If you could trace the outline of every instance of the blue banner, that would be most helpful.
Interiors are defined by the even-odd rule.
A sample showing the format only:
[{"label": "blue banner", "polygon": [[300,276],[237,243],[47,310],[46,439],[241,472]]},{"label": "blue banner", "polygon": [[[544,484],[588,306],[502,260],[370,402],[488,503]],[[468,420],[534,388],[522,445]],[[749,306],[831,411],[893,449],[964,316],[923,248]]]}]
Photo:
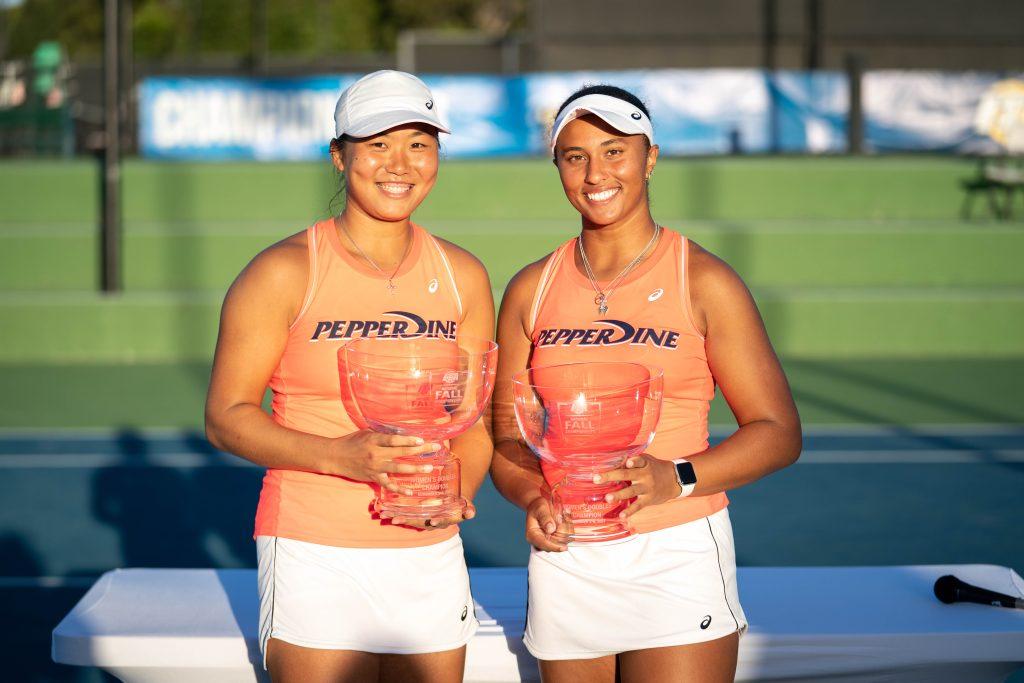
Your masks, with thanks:
[{"label": "blue banner", "polygon": [[767,120],[768,98],[761,73],[754,70],[653,70],[643,71],[542,73],[526,77],[527,114],[531,127],[530,152],[548,154],[550,125],[556,111],[565,98],[584,84],[608,84],[623,88],[637,95],[648,107],[654,127],[655,140],[665,154],[721,154],[734,150],[752,152],[767,150]]},{"label": "blue banner", "polygon": [[[650,106],[657,140],[665,154],[761,153],[779,149],[790,151],[840,151],[845,139],[845,82],[840,74],[780,74],[769,80],[759,69],[540,73],[513,77],[485,76],[424,76],[437,101],[439,114],[453,133],[442,137],[442,146],[448,157],[511,156],[547,154],[549,128],[558,105],[583,83],[611,83],[636,93]],[[338,95],[357,78],[356,74],[292,79],[192,78],[151,78],[144,81],[140,93],[140,149],[151,158],[288,160],[324,158],[333,132],[333,111]],[[775,124],[769,114],[773,105],[780,112]]]},{"label": "blue banner", "polygon": [[524,143],[527,133],[522,110],[522,99],[518,79],[487,76],[424,76],[422,80],[429,86],[437,101],[442,122],[448,126],[452,134],[441,138],[442,149],[452,157],[501,156],[526,154]]},{"label": "blue banner", "polygon": [[[919,151],[973,153],[998,153],[1003,150],[1001,144],[992,139],[990,125],[978,120],[980,104],[987,93],[1002,79],[1007,79],[1009,75],[991,72],[875,71],[866,73],[863,83],[863,105],[865,120],[865,144],[867,149],[880,152],[903,151]],[[1024,110],[1013,113],[1024,122]],[[1024,78],[1022,74],[1016,74],[1017,79]]]},{"label": "blue banner", "polygon": [[849,95],[849,86],[845,74],[834,72],[799,72],[783,71],[770,75],[766,81],[776,114],[775,126],[777,131],[775,151],[797,153],[839,153],[847,150]]},{"label": "blue banner", "polygon": [[[448,157],[549,155],[548,135],[555,112],[564,99],[583,84],[608,83],[636,93],[650,108],[657,142],[665,154],[840,153],[846,150],[850,85],[840,72],[767,72],[755,69],[658,70],[535,73],[510,77],[478,75],[424,76],[433,91],[441,118],[453,131],[440,139]],[[357,74],[289,79],[199,78],[149,78],[140,89],[140,147],[143,155],[154,158],[287,160],[324,158],[333,132],[333,109],[342,90],[358,78]],[[864,148],[879,151],[977,151],[993,148],[988,130],[975,121],[981,99],[1002,76],[994,73],[961,73],[872,71],[863,76]]]},{"label": "blue banner", "polygon": [[[291,160],[324,158],[334,134],[334,107],[341,92],[359,77],[352,75],[297,79],[151,78],[144,80],[140,93],[140,148],[143,155],[154,158]],[[526,132],[518,86],[513,80],[483,76],[428,76],[423,79],[433,91],[442,121],[457,134],[442,137],[441,144],[446,154],[453,157],[524,155]]]},{"label": "blue banner", "polygon": [[[548,135],[555,112],[564,99],[583,84],[608,84],[621,87],[639,96],[649,108],[657,142],[662,152],[670,155],[763,153],[773,151],[836,152],[845,149],[848,90],[843,74],[823,72],[813,73],[781,72],[770,77],[764,71],[745,69],[714,69],[710,70],[667,70],[545,73],[526,76],[526,104],[532,153],[548,153]],[[771,114],[773,106],[779,114],[774,121]]]},{"label": "blue banner", "polygon": [[321,158],[326,154],[330,139],[334,136],[333,111],[340,92],[357,79],[356,75],[297,79],[256,80],[235,78],[149,78],[143,82],[140,92],[140,148],[144,156],[159,158],[221,160],[226,159],[291,160]]}]

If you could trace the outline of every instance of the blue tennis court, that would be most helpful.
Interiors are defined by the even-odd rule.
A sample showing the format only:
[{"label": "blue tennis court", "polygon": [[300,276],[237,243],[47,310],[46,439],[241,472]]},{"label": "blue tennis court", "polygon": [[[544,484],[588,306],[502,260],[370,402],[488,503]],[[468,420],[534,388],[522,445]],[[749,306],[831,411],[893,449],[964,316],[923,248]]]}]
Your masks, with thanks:
[{"label": "blue tennis court", "polygon": [[[251,527],[262,471],[233,456],[213,450],[199,433],[183,430],[5,431],[0,438],[0,469],[3,477],[0,522],[6,531],[0,539],[4,570],[0,585],[7,611],[22,628],[12,630],[8,643],[16,651],[14,680],[97,681],[102,674],[48,664],[49,631],[100,573],[114,567],[254,567]],[[1004,424],[884,426],[816,425],[807,429],[804,453],[797,465],[729,495],[740,566],[989,563],[1024,568],[1019,521],[1024,515],[1024,427]],[[524,565],[529,550],[522,538],[519,514],[486,483],[478,498],[479,517],[462,529],[470,566]]]}]

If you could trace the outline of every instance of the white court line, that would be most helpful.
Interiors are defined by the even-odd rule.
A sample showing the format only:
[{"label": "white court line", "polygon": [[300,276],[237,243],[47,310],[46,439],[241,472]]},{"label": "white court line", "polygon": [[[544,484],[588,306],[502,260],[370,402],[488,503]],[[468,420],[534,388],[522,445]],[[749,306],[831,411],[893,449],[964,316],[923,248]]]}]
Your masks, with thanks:
[{"label": "white court line", "polygon": [[[895,436],[988,435],[999,434],[1024,436],[1024,423],[914,423],[903,425],[885,425],[858,423],[811,423],[803,426],[803,435],[808,436],[850,435],[863,436]],[[201,429],[169,426],[156,426],[141,428],[84,427],[80,428],[36,427],[0,427],[0,440],[37,439],[56,441],[77,439],[116,440],[127,432],[134,438],[149,439],[182,438],[196,436],[203,438]],[[725,437],[737,431],[734,424],[715,423],[710,426],[710,434],[715,437]]]},{"label": "white court line", "polygon": [[7,439],[35,439],[55,441],[77,439],[117,439],[128,433],[134,438],[178,438],[193,435],[201,435],[201,428],[193,428],[169,426],[155,426],[153,427],[138,428],[128,427],[124,428],[96,427],[65,428],[59,427],[10,427],[0,428],[0,441]]},{"label": "white court line", "polygon": [[[802,302],[826,301],[840,303],[860,303],[876,301],[900,302],[994,301],[1015,303],[1024,300],[1024,288],[1016,285],[995,285],[934,286],[925,284],[902,286],[871,286],[851,285],[846,287],[804,286],[752,286],[751,291],[759,301],[768,302],[780,299],[797,303]],[[223,300],[224,292],[221,288],[170,291],[158,290],[139,290],[111,296],[89,290],[55,290],[51,291],[29,290],[22,291],[14,290],[0,292],[0,304],[10,305],[57,306],[109,306],[112,300],[124,305],[162,304],[193,305],[217,305]],[[505,289],[501,287],[492,287],[492,297],[499,301]]]},{"label": "white court line", "polygon": [[30,304],[36,306],[109,306],[113,303],[121,305],[170,304],[189,305],[212,305],[221,302],[224,297],[224,291],[219,289],[171,290],[139,290],[108,295],[92,290],[59,290],[49,291],[29,290],[21,291],[11,290],[0,292],[0,304]]},{"label": "white court line", "polygon": [[[91,469],[115,467],[160,468],[175,468],[190,469],[210,467],[228,467],[257,468],[260,467],[241,458],[224,454],[208,455],[185,452],[134,456],[88,453],[8,454],[0,455],[0,469]],[[876,451],[823,449],[819,450],[804,450],[796,465],[843,464],[957,464],[1024,463],[1024,449],[962,450],[880,450]]]},{"label": "white court line", "polygon": [[56,453],[0,454],[0,469],[89,469],[113,467],[137,467],[146,468],[153,467],[189,469],[207,467],[230,467],[257,468],[258,466],[239,457],[226,454],[217,454],[211,455],[189,452],[149,454],[143,456],[125,456],[115,453]]},{"label": "white court line", "polygon": [[[849,435],[860,436],[907,436],[922,435],[929,436],[956,435],[987,435],[1000,434],[1024,436],[1024,424],[1008,423],[925,423],[902,425],[884,425],[857,423],[816,423],[803,426],[802,432],[806,436],[845,436]],[[718,437],[728,436],[737,430],[733,425],[713,424],[710,428],[711,435]]]},{"label": "white court line", "polygon": [[72,577],[54,576],[26,577],[14,576],[12,577],[0,577],[0,589],[49,588],[59,588],[63,587],[84,588],[90,587],[96,582],[98,577]]},{"label": "white court line", "polygon": [[814,465],[819,464],[984,464],[993,462],[1006,463],[1024,463],[1024,449],[995,449],[990,451],[966,450],[882,450],[874,451],[852,450],[807,450],[802,453],[796,464]]},{"label": "white court line", "polygon": [[[837,234],[962,234],[976,236],[991,234],[1020,235],[1018,224],[977,221],[971,224],[954,219],[932,218],[909,219],[905,218],[803,218],[799,217],[755,219],[746,218],[700,219],[677,217],[662,217],[662,223],[681,231],[707,233],[791,233],[817,236]],[[295,218],[269,221],[217,219],[213,221],[137,220],[124,224],[127,237],[144,236],[234,237],[283,236],[297,232],[325,216],[309,215]],[[570,236],[579,230],[571,217],[544,217],[517,219],[499,218],[471,218],[438,216],[425,220],[425,227],[436,235],[452,234],[485,236],[503,233]],[[11,221],[0,226],[0,239],[75,237],[94,238],[95,224],[88,221]]]}]

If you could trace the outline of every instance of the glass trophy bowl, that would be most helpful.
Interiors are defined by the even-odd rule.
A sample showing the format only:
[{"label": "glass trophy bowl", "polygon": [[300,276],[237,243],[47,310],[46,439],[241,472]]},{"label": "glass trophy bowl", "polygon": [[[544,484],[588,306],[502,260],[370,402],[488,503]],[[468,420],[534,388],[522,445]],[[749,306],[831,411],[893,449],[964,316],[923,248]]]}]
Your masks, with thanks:
[{"label": "glass trophy bowl", "polygon": [[497,346],[493,341],[459,335],[455,337],[370,337],[351,340],[338,351],[341,398],[349,415],[359,427],[387,434],[415,436],[443,445],[441,450],[430,454],[397,457],[394,461],[417,465],[431,464],[434,468],[428,473],[387,475],[404,492],[394,492],[382,487],[378,495],[378,510],[399,517],[423,519],[460,515],[464,505],[461,495],[460,462],[450,452],[445,442],[465,432],[479,419],[492,394],[497,358]]},{"label": "glass trophy bowl", "polygon": [[629,501],[606,502],[605,496],[628,486],[627,482],[593,483],[594,475],[623,467],[627,458],[643,453],[653,439],[660,415],[663,389],[662,370],[635,363],[617,362],[589,362],[533,367],[513,376],[514,409],[520,430],[526,442],[541,461],[555,515],[561,517],[562,523],[553,535],[558,541],[579,543],[611,541],[628,537],[633,533],[619,516]]}]

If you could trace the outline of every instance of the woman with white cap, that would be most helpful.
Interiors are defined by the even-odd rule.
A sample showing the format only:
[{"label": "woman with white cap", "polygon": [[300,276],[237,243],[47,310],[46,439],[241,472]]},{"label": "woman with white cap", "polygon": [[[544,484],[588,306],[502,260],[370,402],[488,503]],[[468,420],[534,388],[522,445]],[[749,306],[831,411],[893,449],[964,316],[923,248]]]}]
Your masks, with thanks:
[{"label": "woman with white cap", "polygon": [[[800,423],[787,383],[768,339],[756,307],[743,282],[727,264],[677,232],[659,225],[651,215],[647,186],[659,156],[647,107],[631,93],[612,86],[590,86],[578,90],[561,105],[552,129],[551,148],[565,194],[582,219],[582,232],[550,255],[522,269],[508,285],[499,314],[498,339],[501,350],[493,406],[494,454],[490,474],[503,495],[526,511],[526,538],[532,545],[525,645],[540,661],[545,682],[731,681],[735,676],[739,636],[747,626],[738,598],[734,550],[725,491],[751,482],[795,461],[801,448]],[[623,482],[624,488],[606,497],[610,515],[617,515],[637,533],[625,542],[565,544],[564,520],[555,513],[544,486],[546,469],[521,443],[512,408],[511,376],[525,368],[585,361],[626,361],[664,370],[664,398],[656,435],[647,452],[626,462],[625,467],[594,478],[596,483]],[[723,442],[709,448],[707,416],[717,383],[737,418],[739,429]]]},{"label": "woman with white cap", "polygon": [[[432,236],[410,218],[434,185],[439,168],[438,132],[446,133],[430,90],[417,77],[397,71],[379,71],[362,78],[342,93],[335,111],[336,136],[330,146],[332,162],[345,179],[345,210],[265,249],[239,275],[226,295],[206,409],[207,435],[214,445],[267,468],[256,516],[260,603],[260,647],[274,683],[361,681],[460,681],[467,643],[477,626],[457,523],[476,514],[471,502],[459,518],[381,519],[372,510],[376,487],[396,488],[389,474],[423,472],[425,467],[397,463],[395,457],[433,452],[439,446],[414,437],[387,435],[358,429],[340,400],[336,351],[348,339],[418,326],[492,338],[494,317],[489,279],[483,265],[464,249]],[[470,500],[486,474],[492,447],[482,422],[452,442],[462,462],[462,491]],[[266,387],[273,391],[273,417],[260,410]]]}]

